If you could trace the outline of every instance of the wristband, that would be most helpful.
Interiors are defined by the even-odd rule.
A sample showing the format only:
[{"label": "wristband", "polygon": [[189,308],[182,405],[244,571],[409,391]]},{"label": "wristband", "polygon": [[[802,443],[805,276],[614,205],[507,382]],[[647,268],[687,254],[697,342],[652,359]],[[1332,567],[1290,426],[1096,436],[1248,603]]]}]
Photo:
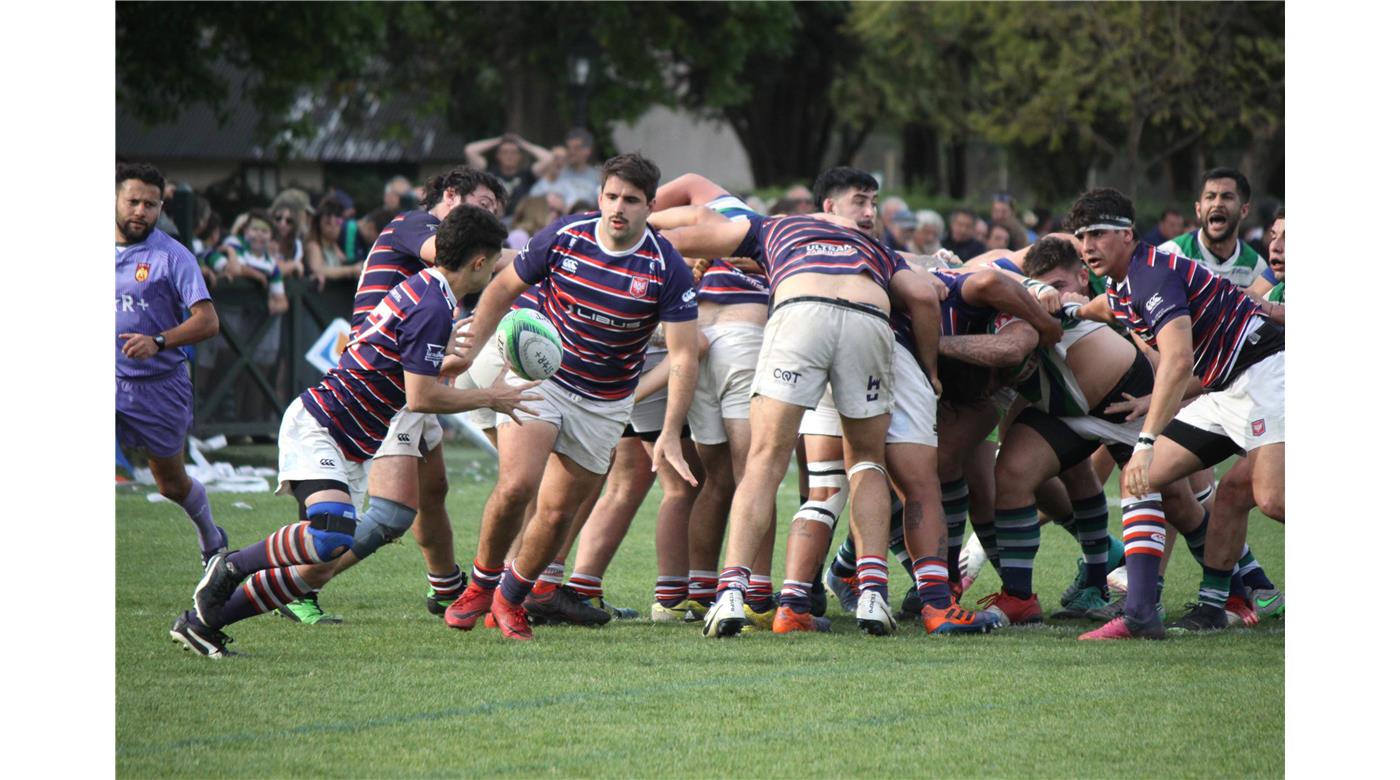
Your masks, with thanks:
[{"label": "wristband", "polygon": [[158,352],[166,349],[166,337],[162,334],[158,334],[152,337]]},{"label": "wristband", "polygon": [[1141,434],[1138,438],[1133,451],[1136,453],[1145,450],[1151,450],[1154,446],[1156,437],[1148,434]]}]

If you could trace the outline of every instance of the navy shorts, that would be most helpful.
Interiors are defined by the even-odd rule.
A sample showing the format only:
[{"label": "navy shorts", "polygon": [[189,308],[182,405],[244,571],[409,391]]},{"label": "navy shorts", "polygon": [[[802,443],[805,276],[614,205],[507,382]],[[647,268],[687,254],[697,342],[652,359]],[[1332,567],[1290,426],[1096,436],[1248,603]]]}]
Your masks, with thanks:
[{"label": "navy shorts", "polygon": [[119,446],[144,450],[154,457],[170,457],[183,453],[187,435],[193,423],[193,399],[192,386],[186,366],[182,364],[179,368],[167,374],[151,378],[132,379],[116,377],[116,433]]}]

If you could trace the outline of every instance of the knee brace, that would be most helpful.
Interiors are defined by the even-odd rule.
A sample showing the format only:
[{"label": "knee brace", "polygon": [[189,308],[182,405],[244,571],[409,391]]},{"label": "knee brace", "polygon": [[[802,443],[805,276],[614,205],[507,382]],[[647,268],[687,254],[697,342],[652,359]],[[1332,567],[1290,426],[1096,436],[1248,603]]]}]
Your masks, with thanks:
[{"label": "knee brace", "polygon": [[793,521],[803,520],[821,523],[832,529],[845,506],[849,495],[849,481],[844,471],[842,461],[818,461],[807,464],[808,484],[809,490],[817,488],[835,488],[836,492],[825,500],[806,500],[794,516]]},{"label": "knee brace", "polygon": [[308,531],[318,558],[323,562],[332,560],[338,557],[353,545],[356,526],[356,512],[353,505],[341,502],[323,501],[305,507],[305,511],[308,524]]},{"label": "knee brace", "polygon": [[355,528],[352,550],[359,559],[363,560],[385,544],[398,538],[409,529],[416,515],[416,510],[388,499],[371,496],[367,511]]}]

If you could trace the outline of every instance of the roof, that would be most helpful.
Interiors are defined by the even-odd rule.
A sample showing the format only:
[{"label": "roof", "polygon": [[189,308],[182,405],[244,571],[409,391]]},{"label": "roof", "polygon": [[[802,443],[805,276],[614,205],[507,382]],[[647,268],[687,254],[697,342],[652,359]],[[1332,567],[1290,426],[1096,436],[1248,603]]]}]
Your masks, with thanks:
[{"label": "roof", "polygon": [[[117,106],[116,127],[116,154],[137,159],[189,159],[259,161],[298,161],[368,163],[460,161],[466,138],[447,129],[444,117],[418,115],[412,101],[399,95],[384,102],[370,97],[362,114],[355,115],[361,108],[346,97],[336,98],[307,91],[300,96],[290,113],[294,119],[310,114],[317,129],[311,137],[289,141],[285,158],[279,158],[277,139],[259,139],[257,129],[260,114],[247,100],[234,96],[226,125],[220,125],[215,110],[202,102],[184,109],[172,123],[147,126]],[[230,90],[236,95],[239,91],[236,85]]]}]

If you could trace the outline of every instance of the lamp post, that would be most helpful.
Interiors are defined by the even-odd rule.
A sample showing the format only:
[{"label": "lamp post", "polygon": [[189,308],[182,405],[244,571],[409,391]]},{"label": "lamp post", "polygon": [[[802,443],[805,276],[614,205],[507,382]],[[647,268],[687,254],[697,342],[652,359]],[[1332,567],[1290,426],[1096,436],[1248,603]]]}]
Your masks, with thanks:
[{"label": "lamp post", "polygon": [[595,77],[595,45],[591,38],[579,37],[570,47],[566,60],[566,81],[575,98],[575,108],[574,127],[586,127],[588,115],[588,99],[591,86]]}]

